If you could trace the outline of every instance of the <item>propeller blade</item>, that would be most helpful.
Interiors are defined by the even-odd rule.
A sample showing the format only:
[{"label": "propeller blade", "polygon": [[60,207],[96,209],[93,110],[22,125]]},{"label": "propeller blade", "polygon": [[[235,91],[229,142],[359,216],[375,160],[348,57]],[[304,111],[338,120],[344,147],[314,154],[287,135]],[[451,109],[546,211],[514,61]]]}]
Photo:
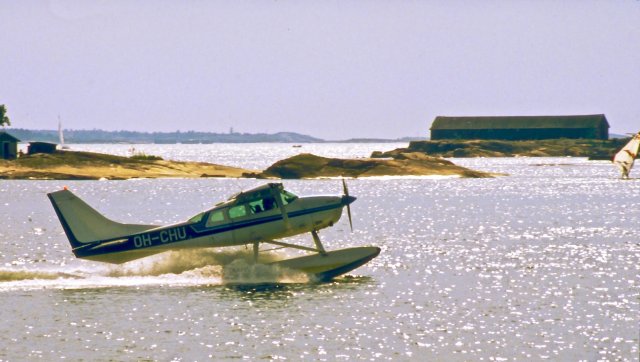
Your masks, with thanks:
[{"label": "propeller blade", "polygon": [[[352,233],[353,231],[352,217],[351,213],[350,204],[353,201],[347,201],[346,205],[349,222]],[[348,188],[346,182],[344,178],[342,178],[343,190],[344,196],[345,196],[347,200],[352,199],[349,196]]]},{"label": "propeller blade", "polygon": [[343,194],[347,196],[349,196],[349,194],[346,182],[344,178],[342,178],[343,190]]}]

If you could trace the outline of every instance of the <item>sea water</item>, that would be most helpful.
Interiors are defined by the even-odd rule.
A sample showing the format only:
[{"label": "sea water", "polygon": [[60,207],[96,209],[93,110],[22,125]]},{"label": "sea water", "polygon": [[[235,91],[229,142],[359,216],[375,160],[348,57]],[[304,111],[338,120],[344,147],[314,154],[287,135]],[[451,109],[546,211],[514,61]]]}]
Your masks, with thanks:
[{"label": "sea water", "polygon": [[[318,284],[295,272],[285,275],[250,263],[251,249],[245,247],[165,253],[119,266],[75,259],[46,194],[66,186],[111,219],[129,223],[164,224],[182,221],[238,191],[262,184],[262,179],[182,179],[107,181],[0,181],[0,360],[324,360],[465,361],[594,360],[638,361],[640,349],[640,178],[623,181],[611,163],[577,158],[476,158],[451,161],[475,169],[509,175],[490,179],[434,178],[384,178],[348,180],[349,192],[359,198],[352,205],[354,232],[350,232],[347,218],[319,233],[327,250],[372,244],[383,248],[377,259],[332,282]],[[134,145],[137,150],[171,159],[190,159],[258,169],[296,153],[309,152],[326,156],[364,157],[374,150],[385,150],[405,145],[374,144],[292,145],[251,144],[247,145]],[[285,187],[298,195],[343,193],[339,180],[285,180]],[[131,145],[74,145],[70,147],[124,155]],[[294,251],[283,249],[264,253],[263,261],[299,255]],[[311,235],[299,235],[287,241],[313,246]]]}]

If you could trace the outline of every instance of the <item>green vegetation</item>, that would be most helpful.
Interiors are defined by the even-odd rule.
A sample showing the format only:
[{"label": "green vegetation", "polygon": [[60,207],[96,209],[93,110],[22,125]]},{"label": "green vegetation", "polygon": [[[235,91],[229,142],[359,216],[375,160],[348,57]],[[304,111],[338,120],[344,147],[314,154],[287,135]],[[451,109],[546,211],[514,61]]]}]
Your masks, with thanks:
[{"label": "green vegetation", "polygon": [[32,155],[26,155],[15,160],[14,164],[25,167],[38,168],[43,169],[58,166],[81,166],[104,167],[134,165],[140,163],[131,158],[113,155],[88,152],[79,152],[57,151],[51,154],[46,154],[40,153]]},{"label": "green vegetation", "polygon": [[0,126],[4,127],[6,126],[10,126],[11,124],[9,117],[6,115],[7,111],[6,107],[3,103],[1,106],[0,104]]},{"label": "green vegetation", "polygon": [[133,160],[137,160],[156,161],[163,160],[163,158],[159,156],[152,155],[148,155],[144,153],[137,153],[129,157],[129,158]]}]

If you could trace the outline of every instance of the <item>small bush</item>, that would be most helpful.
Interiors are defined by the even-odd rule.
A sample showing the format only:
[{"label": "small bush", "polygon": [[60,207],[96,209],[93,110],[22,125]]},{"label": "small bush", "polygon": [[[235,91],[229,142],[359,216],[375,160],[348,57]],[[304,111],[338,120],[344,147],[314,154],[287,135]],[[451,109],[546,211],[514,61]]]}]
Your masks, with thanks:
[{"label": "small bush", "polygon": [[130,155],[130,159],[135,160],[141,160],[152,161],[163,160],[163,158],[159,156],[152,155],[148,155],[143,153],[137,153],[131,156]]}]

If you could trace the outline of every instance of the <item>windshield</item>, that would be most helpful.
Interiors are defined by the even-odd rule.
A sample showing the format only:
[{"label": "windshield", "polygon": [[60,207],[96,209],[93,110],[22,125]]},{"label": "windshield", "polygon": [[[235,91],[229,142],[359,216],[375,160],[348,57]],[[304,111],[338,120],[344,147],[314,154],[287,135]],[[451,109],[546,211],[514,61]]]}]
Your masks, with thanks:
[{"label": "windshield", "polygon": [[294,194],[285,190],[282,190],[281,194],[283,203],[283,205],[286,205],[291,203],[297,199],[299,197]]},{"label": "windshield", "polygon": [[204,212],[203,212],[194,216],[188,220],[188,222],[193,223],[197,223],[201,221],[204,215]]},{"label": "windshield", "polygon": [[[290,192],[285,190],[281,186],[277,188],[255,190],[252,192],[238,194],[229,199],[232,201],[218,203],[214,209],[218,209],[224,204],[229,203],[230,209],[228,209],[229,218],[233,219],[246,216],[250,214],[257,214],[278,208],[277,195],[279,194],[283,206],[290,204],[296,200],[298,196]],[[187,220],[191,223],[200,223],[207,212],[202,212]],[[208,226],[213,222],[211,219],[212,213],[207,221]],[[222,219],[216,221],[221,223]]]}]

